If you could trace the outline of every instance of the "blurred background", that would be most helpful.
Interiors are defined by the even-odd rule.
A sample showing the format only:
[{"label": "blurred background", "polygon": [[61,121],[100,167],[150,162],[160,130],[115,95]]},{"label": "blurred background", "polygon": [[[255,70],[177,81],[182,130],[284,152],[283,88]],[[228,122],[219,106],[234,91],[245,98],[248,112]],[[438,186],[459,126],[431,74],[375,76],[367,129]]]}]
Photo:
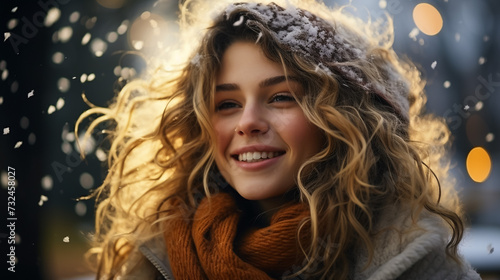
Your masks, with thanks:
[{"label": "blurred background", "polygon": [[[105,173],[105,155],[101,145],[104,140],[97,135],[88,145],[86,161],[80,159],[75,143],[74,124],[79,115],[88,108],[82,98],[83,92],[93,104],[106,106],[117,91],[129,80],[141,74],[145,67],[143,54],[150,55],[163,48],[175,39],[178,1],[91,0],[87,1],[63,0],[2,1],[0,9],[0,138],[0,221],[0,274],[2,279],[79,279],[92,274],[83,257],[93,228],[93,201],[78,200],[102,183]],[[485,279],[500,279],[500,54],[500,2],[495,0],[472,1],[460,0],[419,1],[415,0],[351,0],[358,16],[376,18],[388,14],[394,19],[395,35],[394,47],[399,54],[409,57],[420,67],[427,82],[428,112],[446,118],[454,137],[451,153],[454,174],[464,204],[470,229],[462,246],[462,252]],[[8,272],[10,248],[9,240],[15,240],[16,273]],[[345,5],[350,1],[324,1],[329,5]],[[15,236],[11,236],[11,228],[7,227],[12,221],[15,225]],[[8,205],[8,197],[15,197],[15,205]],[[14,192],[9,192],[9,182],[17,186]]]}]

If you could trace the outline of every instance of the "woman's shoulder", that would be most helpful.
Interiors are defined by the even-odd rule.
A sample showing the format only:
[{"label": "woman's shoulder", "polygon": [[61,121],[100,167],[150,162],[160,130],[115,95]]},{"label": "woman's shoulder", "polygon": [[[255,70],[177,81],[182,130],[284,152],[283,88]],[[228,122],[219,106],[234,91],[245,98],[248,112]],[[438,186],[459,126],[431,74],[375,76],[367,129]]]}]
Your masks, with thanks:
[{"label": "woman's shoulder", "polygon": [[481,279],[476,271],[463,259],[461,265],[446,255],[446,246],[449,240],[450,232],[444,221],[439,217],[424,210],[414,222],[411,216],[411,212],[403,207],[393,206],[382,211],[375,226],[374,242],[374,250],[372,260],[367,266],[369,255],[365,249],[359,248],[354,253],[355,266],[353,272],[353,279],[394,279],[398,278],[405,279]]}]

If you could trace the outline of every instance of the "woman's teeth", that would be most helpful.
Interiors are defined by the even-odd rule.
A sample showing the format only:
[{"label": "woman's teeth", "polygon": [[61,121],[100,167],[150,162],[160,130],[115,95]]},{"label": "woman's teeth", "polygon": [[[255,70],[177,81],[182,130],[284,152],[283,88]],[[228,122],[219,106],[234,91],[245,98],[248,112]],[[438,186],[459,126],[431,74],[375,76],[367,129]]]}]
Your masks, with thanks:
[{"label": "woman's teeth", "polygon": [[238,159],[239,161],[252,162],[260,161],[264,159],[270,159],[281,154],[278,152],[246,152],[248,153],[243,153],[238,155]]}]

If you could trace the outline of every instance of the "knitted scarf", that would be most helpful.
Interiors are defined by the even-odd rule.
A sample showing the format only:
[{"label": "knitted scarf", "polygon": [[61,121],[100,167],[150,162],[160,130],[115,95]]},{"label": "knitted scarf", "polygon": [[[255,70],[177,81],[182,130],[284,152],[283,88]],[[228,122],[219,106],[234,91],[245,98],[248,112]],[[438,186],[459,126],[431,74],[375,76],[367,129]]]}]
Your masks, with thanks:
[{"label": "knitted scarf", "polygon": [[[297,230],[300,223],[304,218],[309,216],[309,209],[303,204],[290,204],[273,214],[269,226],[262,228],[253,228],[242,233],[238,232],[238,224],[246,221],[240,221],[241,213],[233,197],[226,193],[220,193],[211,197],[211,204],[206,197],[201,202],[192,219],[180,219],[169,222],[169,229],[165,234],[166,247],[175,279],[215,279],[222,280],[245,279],[271,279],[280,278],[283,274],[302,262],[303,255],[298,244],[297,235]],[[309,237],[305,230],[303,235],[301,231],[302,244],[306,243]]]}]

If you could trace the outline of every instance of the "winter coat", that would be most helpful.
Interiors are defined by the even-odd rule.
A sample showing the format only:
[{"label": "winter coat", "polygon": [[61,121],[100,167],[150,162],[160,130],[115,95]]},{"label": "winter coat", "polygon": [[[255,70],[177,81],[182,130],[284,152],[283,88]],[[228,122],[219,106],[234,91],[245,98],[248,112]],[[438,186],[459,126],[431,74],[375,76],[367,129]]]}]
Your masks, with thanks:
[{"label": "winter coat", "polygon": [[[375,229],[393,228],[390,230],[380,231],[374,238],[374,252],[372,260],[367,268],[365,265],[368,260],[368,253],[360,248],[354,251],[353,259],[357,261],[352,266],[350,279],[359,280],[368,279],[372,280],[405,279],[433,279],[437,280],[452,279],[474,280],[481,279],[478,273],[471,267],[469,263],[462,259],[462,264],[457,263],[446,255],[445,248],[449,238],[449,230],[440,217],[426,212],[421,214],[417,223],[413,224],[409,214],[395,208],[384,211],[380,217]],[[163,239],[158,237],[158,240],[152,240],[140,246],[139,250],[149,262],[149,269],[154,269],[158,279],[174,279],[169,263],[176,260],[169,260],[166,251]]]}]

